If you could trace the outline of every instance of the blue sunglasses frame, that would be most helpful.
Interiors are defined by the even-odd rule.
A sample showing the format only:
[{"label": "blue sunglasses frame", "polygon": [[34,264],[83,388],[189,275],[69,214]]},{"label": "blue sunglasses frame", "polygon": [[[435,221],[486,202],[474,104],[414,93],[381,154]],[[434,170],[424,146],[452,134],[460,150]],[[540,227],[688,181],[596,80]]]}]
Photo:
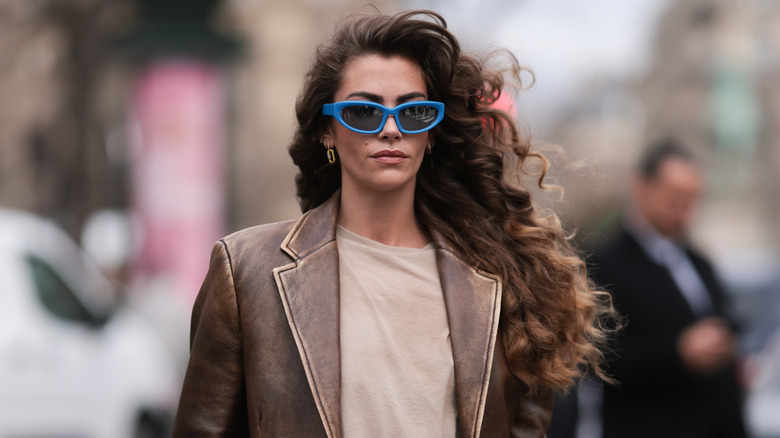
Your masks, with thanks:
[{"label": "blue sunglasses frame", "polygon": [[[389,108],[376,102],[364,101],[342,101],[323,105],[322,111],[323,115],[332,116],[341,124],[347,128],[355,132],[367,134],[373,134],[381,132],[384,127],[389,114],[393,116],[400,132],[407,134],[413,134],[425,132],[433,128],[443,120],[444,116],[444,105],[442,102],[430,101],[412,101],[401,104],[393,108]],[[347,124],[343,119],[341,115],[342,108],[352,106],[366,106],[378,109],[382,111],[383,117],[379,127],[373,130],[363,130],[355,128]],[[398,116],[399,112],[407,108],[415,106],[429,106],[435,108],[438,113],[436,120],[429,126],[423,129],[417,130],[405,130],[398,121]]]}]

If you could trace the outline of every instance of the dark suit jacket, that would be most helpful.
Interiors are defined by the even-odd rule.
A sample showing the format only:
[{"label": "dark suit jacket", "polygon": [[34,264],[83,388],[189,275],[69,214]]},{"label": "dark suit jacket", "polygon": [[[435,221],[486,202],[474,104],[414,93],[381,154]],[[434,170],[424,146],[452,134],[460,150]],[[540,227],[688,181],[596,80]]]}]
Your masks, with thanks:
[{"label": "dark suit jacket", "polygon": [[[685,370],[677,353],[677,338],[684,329],[697,320],[667,269],[651,260],[638,243],[626,230],[621,228],[613,240],[592,259],[592,271],[594,279],[611,293],[618,312],[626,319],[625,328],[616,335],[612,353],[608,354],[610,372],[618,379],[619,386],[605,386],[603,413],[604,437],[609,438],[644,437],[679,437],[683,438],[708,437],[743,437],[738,390],[733,367],[711,378],[694,377]],[[708,262],[694,251],[688,250],[687,254],[708,290],[718,315],[723,316],[725,295]]]},{"label": "dark suit jacket", "polygon": [[[227,237],[215,244],[209,271],[193,308],[190,358],[174,428],[174,437],[341,437],[339,307],[338,253],[335,237],[338,193],[326,203],[302,216],[299,220],[250,228]],[[459,427],[462,437],[543,437],[550,420],[552,397],[548,392],[529,397],[526,386],[509,371],[502,344],[497,336],[502,288],[499,278],[471,268],[442,236],[432,232],[451,336]]]}]

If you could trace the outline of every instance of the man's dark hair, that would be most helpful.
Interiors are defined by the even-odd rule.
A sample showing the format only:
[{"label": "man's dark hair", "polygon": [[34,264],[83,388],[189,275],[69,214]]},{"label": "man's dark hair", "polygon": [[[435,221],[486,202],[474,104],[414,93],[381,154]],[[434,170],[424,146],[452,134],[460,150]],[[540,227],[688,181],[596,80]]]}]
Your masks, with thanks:
[{"label": "man's dark hair", "polygon": [[645,149],[638,164],[638,173],[643,179],[648,180],[656,178],[662,163],[666,160],[672,158],[680,159],[692,163],[696,162],[694,156],[691,152],[676,141],[672,139],[666,139],[652,145]]}]

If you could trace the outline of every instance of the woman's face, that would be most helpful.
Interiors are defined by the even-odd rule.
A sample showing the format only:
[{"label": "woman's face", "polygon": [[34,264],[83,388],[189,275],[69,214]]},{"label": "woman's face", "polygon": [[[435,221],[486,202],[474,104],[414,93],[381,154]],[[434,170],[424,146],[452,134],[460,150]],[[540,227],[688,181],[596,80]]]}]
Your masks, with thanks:
[{"label": "woman's face", "polygon": [[[333,119],[329,129],[323,139],[325,144],[335,147],[341,167],[342,185],[344,190],[379,193],[406,189],[414,190],[416,175],[424,156],[429,133],[407,134],[400,132],[393,116],[389,116],[382,130],[375,134],[365,134],[352,131]],[[341,87],[335,93],[335,102],[354,100],[372,101],[391,108],[406,102],[427,100],[427,91],[421,70],[416,64],[398,56],[386,57],[374,54],[361,56],[350,61],[345,68]]]}]

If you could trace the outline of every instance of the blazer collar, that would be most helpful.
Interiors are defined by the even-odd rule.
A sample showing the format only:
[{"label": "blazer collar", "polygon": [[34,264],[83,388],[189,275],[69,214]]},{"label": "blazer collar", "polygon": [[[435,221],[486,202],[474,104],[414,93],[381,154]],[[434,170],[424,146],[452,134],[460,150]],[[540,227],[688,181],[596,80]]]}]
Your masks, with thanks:
[{"label": "blazer collar", "polygon": [[[316,405],[328,437],[341,437],[340,396],[340,358],[339,321],[340,312],[338,252],[336,244],[336,224],[340,195],[338,190],[327,202],[303,215],[293,227],[282,243],[281,249],[293,259],[291,263],[273,270],[286,315],[296,343]],[[495,276],[476,270],[465,262],[448,240],[438,232],[431,230],[431,235],[437,249],[437,262],[449,323],[455,372],[457,408],[461,437],[478,437],[483,417],[497,335],[501,300],[501,280]]]},{"label": "blazer collar", "polygon": [[337,190],[329,199],[319,206],[305,213],[296,223],[281,244],[281,249],[295,260],[301,259],[314,252],[331,242],[335,242],[337,218],[340,202],[340,190]]},{"label": "blazer collar", "polygon": [[486,401],[497,337],[500,313],[502,285],[498,277],[474,269],[449,247],[444,237],[435,232],[430,232],[437,243],[437,263],[448,317],[455,370],[456,394],[460,432],[461,437],[479,437]]}]

